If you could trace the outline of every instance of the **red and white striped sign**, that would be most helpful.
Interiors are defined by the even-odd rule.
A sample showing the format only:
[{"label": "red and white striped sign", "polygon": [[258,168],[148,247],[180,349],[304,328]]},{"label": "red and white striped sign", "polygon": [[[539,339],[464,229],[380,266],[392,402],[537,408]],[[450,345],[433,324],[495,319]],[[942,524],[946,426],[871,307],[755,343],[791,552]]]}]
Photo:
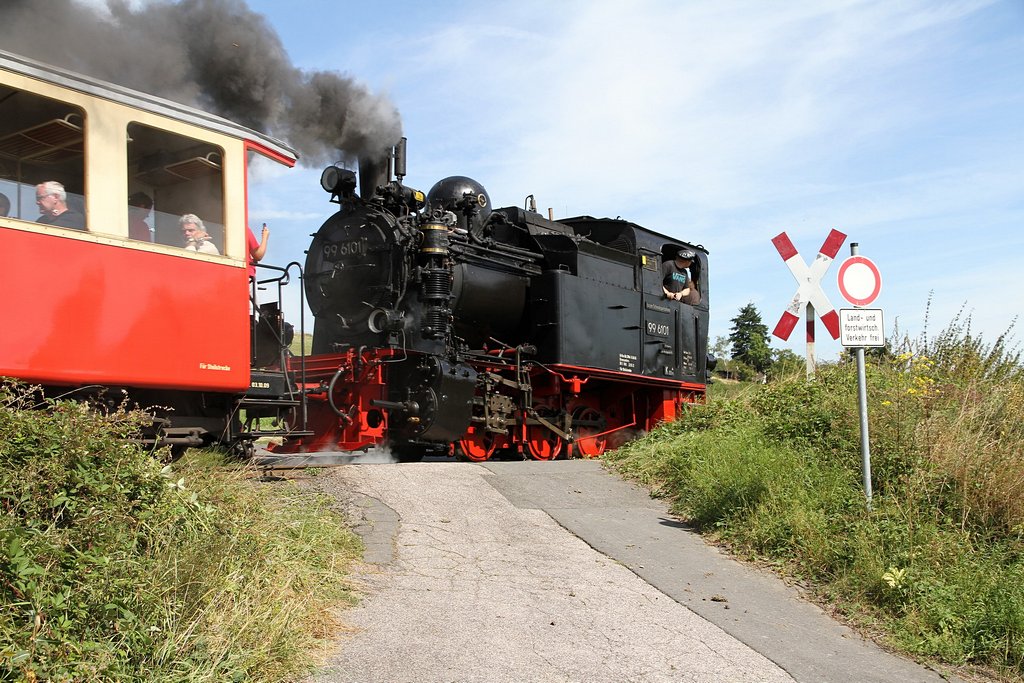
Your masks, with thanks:
[{"label": "red and white striped sign", "polygon": [[[773,331],[774,335],[784,340],[788,339],[796,325],[806,305],[810,303],[821,318],[826,328],[834,339],[838,339],[840,335],[838,314],[821,287],[821,280],[846,238],[845,234],[833,229],[826,239],[810,268],[806,265],[789,238],[784,231],[771,240],[798,283],[798,288],[792,300]],[[813,321],[810,317],[807,324],[808,343],[814,341]]]}]

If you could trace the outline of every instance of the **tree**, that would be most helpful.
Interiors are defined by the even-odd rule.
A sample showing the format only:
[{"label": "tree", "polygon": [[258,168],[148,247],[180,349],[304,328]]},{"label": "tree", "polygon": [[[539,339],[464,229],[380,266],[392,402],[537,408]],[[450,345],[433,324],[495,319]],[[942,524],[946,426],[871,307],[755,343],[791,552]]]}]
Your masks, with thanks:
[{"label": "tree", "polygon": [[737,316],[732,319],[733,326],[728,339],[732,345],[732,358],[747,364],[759,372],[764,374],[771,365],[772,359],[768,336],[768,330],[754,304],[752,302],[741,308]]},{"label": "tree", "polygon": [[782,378],[804,372],[806,367],[806,361],[804,357],[797,354],[789,349],[772,349],[772,363],[769,374],[771,380]]},{"label": "tree", "polygon": [[710,350],[713,355],[720,360],[724,360],[729,358],[729,338],[723,335],[718,335],[711,346]]}]

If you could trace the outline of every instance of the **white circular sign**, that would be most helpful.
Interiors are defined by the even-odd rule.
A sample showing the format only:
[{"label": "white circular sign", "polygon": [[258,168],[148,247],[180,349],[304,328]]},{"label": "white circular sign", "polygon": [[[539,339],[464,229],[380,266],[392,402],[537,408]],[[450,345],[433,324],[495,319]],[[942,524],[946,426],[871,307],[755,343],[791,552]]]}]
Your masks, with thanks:
[{"label": "white circular sign", "polygon": [[872,303],[880,293],[882,282],[880,273],[876,265],[869,259],[860,255],[848,257],[841,265],[838,274],[838,285],[841,293],[845,299],[856,306],[866,306]]}]

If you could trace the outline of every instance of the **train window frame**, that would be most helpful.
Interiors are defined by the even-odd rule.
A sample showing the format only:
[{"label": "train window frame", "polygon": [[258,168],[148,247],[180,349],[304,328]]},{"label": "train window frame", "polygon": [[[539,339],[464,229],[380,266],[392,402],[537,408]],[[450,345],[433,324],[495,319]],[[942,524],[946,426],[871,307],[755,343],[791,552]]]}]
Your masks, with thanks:
[{"label": "train window frame", "polygon": [[[6,218],[73,233],[87,233],[90,224],[87,201],[88,138],[91,114],[84,104],[36,91],[14,81],[0,83],[0,190],[10,201],[10,209]],[[68,208],[84,215],[84,224],[81,229],[38,222],[41,216],[36,200],[36,186],[47,181],[58,181],[66,190]]]},{"label": "train window frame", "polygon": [[[127,183],[125,195],[129,199],[143,193],[149,198],[150,210],[146,216],[129,206],[129,240],[159,244],[175,247],[184,247],[179,221],[182,215],[195,214],[202,220],[219,255],[229,254],[229,240],[225,162],[228,156],[224,146],[210,140],[134,118],[125,126]],[[132,240],[131,222],[148,217],[149,240]]]}]

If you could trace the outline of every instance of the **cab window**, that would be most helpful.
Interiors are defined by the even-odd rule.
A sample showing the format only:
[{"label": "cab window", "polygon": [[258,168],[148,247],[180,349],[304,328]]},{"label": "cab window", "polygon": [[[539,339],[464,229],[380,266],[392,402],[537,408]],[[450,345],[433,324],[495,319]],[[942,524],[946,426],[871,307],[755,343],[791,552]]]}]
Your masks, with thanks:
[{"label": "cab window", "polygon": [[129,206],[129,238],[184,247],[188,238],[196,233],[193,229],[187,233],[182,230],[181,217],[186,216],[199,219],[217,253],[224,253],[224,198],[222,165],[223,151],[220,147],[206,142],[138,123],[128,125],[127,159],[129,184],[126,195]]},{"label": "cab window", "polygon": [[[80,107],[5,85],[0,85],[0,191],[6,199],[0,197],[0,214],[6,205],[8,216],[34,222],[42,216],[37,202],[36,185],[47,182],[59,183],[64,189],[65,198],[61,204],[47,210],[53,212],[67,210],[79,213],[77,227],[82,225],[85,208],[84,140],[86,120],[84,111]],[[53,197],[48,196],[45,201],[53,203]],[[52,223],[61,228],[60,221]]]}]

